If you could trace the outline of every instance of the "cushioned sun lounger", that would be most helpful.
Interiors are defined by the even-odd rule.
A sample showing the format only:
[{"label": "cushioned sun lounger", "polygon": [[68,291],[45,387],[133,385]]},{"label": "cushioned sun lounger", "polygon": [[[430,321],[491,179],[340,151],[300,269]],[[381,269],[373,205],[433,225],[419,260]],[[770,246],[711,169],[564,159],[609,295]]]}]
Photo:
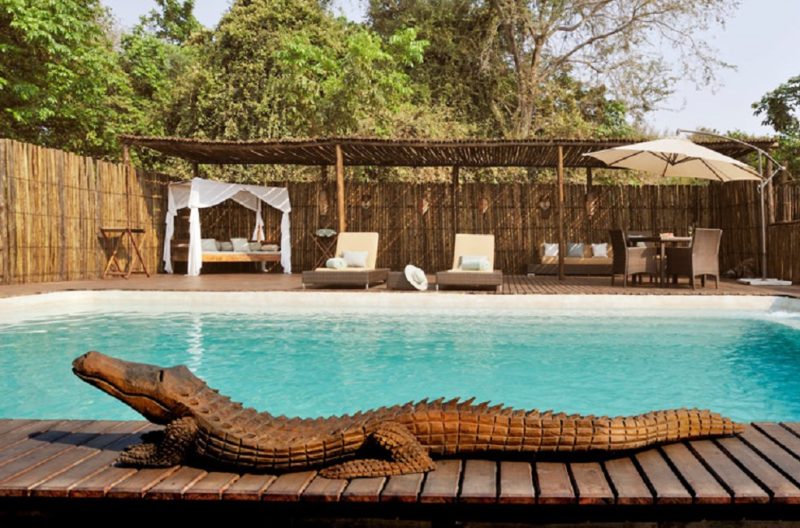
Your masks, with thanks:
[{"label": "cushioned sun lounger", "polygon": [[310,286],[362,286],[367,289],[372,285],[384,282],[387,280],[389,270],[384,268],[380,269],[375,269],[378,248],[379,234],[366,232],[347,232],[338,234],[335,257],[343,258],[345,252],[366,252],[366,260],[363,267],[348,267],[341,269],[336,269],[324,267],[309,271],[304,271],[302,275],[303,287]]},{"label": "cushioned sun lounger", "polygon": [[[494,269],[494,235],[457,234],[455,240],[453,264],[450,270],[438,272],[436,276],[436,286],[437,290],[441,287],[455,287],[473,289],[492,287],[498,291],[502,289],[503,277],[502,271]],[[488,268],[481,270],[464,270],[465,257],[470,258],[480,257],[488,259]]]}]

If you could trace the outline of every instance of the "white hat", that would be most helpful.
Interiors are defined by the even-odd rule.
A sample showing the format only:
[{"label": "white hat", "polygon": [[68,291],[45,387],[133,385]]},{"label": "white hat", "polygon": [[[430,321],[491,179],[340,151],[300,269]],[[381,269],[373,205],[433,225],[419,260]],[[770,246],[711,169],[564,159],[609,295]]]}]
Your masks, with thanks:
[{"label": "white hat", "polygon": [[423,270],[410,264],[405,267],[404,272],[407,281],[418,290],[423,291],[427,290],[428,286],[427,278]]}]

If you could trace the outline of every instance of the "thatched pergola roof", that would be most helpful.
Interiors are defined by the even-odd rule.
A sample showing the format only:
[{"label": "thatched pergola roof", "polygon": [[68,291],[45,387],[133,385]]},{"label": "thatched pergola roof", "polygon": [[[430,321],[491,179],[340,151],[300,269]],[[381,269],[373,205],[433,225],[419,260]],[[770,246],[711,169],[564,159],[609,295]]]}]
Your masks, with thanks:
[{"label": "thatched pergola roof", "polygon": [[[558,163],[558,146],[563,148],[565,167],[604,167],[604,163],[582,154],[594,151],[644,141],[652,138],[630,138],[609,140],[565,139],[507,140],[503,139],[467,140],[386,139],[344,137],[297,139],[234,141],[163,137],[121,136],[123,145],[144,147],[197,164],[276,164],[318,166],[336,164],[336,146],[341,148],[345,165],[352,166],[435,167],[556,167]],[[695,142],[732,157],[739,158],[753,151],[736,142],[717,140]],[[748,140],[756,146],[768,151],[776,146],[775,139]]]}]

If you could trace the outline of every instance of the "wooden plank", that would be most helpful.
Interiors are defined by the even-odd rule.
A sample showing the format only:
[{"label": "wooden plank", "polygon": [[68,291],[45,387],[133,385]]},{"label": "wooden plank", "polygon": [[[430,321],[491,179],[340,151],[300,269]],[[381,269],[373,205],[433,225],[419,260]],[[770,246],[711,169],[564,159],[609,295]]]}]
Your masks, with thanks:
[{"label": "wooden plank", "polygon": [[341,496],[348,484],[348,481],[343,479],[329,479],[317,475],[305,488],[302,492],[302,498],[304,501],[317,502],[338,502]]},{"label": "wooden plank", "polygon": [[[62,431],[50,431],[37,436],[34,440],[30,440],[32,447],[24,451],[21,455],[8,460],[0,467],[0,482],[4,481],[47,462],[61,453],[85,442],[94,437],[98,433],[82,432],[66,433]],[[77,428],[87,427],[91,422]],[[48,441],[39,441],[45,437]],[[58,443],[51,443],[57,439]]]},{"label": "wooden plank", "polygon": [[500,482],[499,487],[498,502],[502,504],[534,504],[536,500],[536,493],[533,485],[532,468],[530,463],[524,462],[502,461],[499,468],[500,474]]},{"label": "wooden plank", "polygon": [[184,466],[148,490],[144,495],[145,499],[165,500],[178,499],[183,497],[183,492],[207,474],[205,470]]},{"label": "wooden plank", "polygon": [[222,492],[222,500],[261,500],[264,492],[277,478],[275,475],[262,475],[247,474],[243,475]]},{"label": "wooden plank", "polygon": [[230,487],[239,477],[239,474],[218,472],[210,472],[197,481],[184,491],[183,496],[185,500],[220,500],[224,491]]},{"label": "wooden plank", "polygon": [[693,500],[691,495],[673,472],[657,449],[651,449],[636,454],[635,458],[643,472],[643,475],[655,492],[655,502],[659,504],[691,504]]},{"label": "wooden plank", "polygon": [[349,502],[379,502],[381,496],[381,492],[387,480],[387,477],[374,477],[372,478],[357,478],[350,481],[341,497],[342,501]]},{"label": "wooden plank", "polygon": [[562,463],[544,462],[537,462],[535,465],[538,487],[537,503],[542,504],[573,504],[576,500],[576,496],[572,486],[568,470],[566,465]]},{"label": "wooden plank", "polygon": [[0,453],[0,466],[3,466],[13,460],[32,451],[51,445],[52,442],[67,436],[70,432],[55,429],[35,434],[25,435],[5,448]]},{"label": "wooden plank", "polygon": [[0,419],[0,439],[4,433],[7,433],[24,426],[34,423],[34,420],[26,419]]},{"label": "wooden plank", "polygon": [[792,453],[796,457],[800,457],[800,438],[781,425],[776,423],[765,423],[761,422],[753,424],[756,428],[768,436],[773,440]]},{"label": "wooden plank", "polygon": [[[86,444],[87,447],[94,447],[103,450],[94,456],[83,461],[79,464],[35,486],[31,491],[31,496],[46,497],[67,497],[72,489],[81,482],[113,464],[119,455],[120,451],[129,445],[139,441],[142,430],[151,428],[144,422],[127,422],[114,429],[116,434],[102,435]],[[100,441],[101,437],[105,441],[111,441],[111,443],[102,445]],[[132,433],[120,437],[116,436],[125,432]]]},{"label": "wooden plank", "polygon": [[293,501],[299,501],[302,494],[305,489],[314,479],[316,475],[316,471],[305,471],[285,474],[281,475],[273,482],[262,496],[262,500],[269,501],[278,501],[282,502]]},{"label": "wooden plank", "polygon": [[450,503],[455,502],[457,498],[462,465],[461,460],[441,460],[437,461],[435,470],[427,473],[419,498],[420,503]]},{"label": "wooden plank", "polygon": [[497,502],[497,463],[493,461],[483,460],[468,460],[465,462],[464,473],[459,498],[459,502],[470,503],[476,503],[483,504]]},{"label": "wooden plank", "polygon": [[92,475],[73,485],[69,491],[69,497],[80,498],[103,498],[112,487],[135,474],[137,470],[132,468],[112,467],[106,467],[100,471],[92,474]]},{"label": "wooden plank", "polygon": [[685,444],[677,444],[664,445],[662,449],[665,455],[690,487],[694,497],[694,502],[698,504],[727,504],[732,502],[733,497],[724,489],[710,472],[702,465]]},{"label": "wooden plank", "polygon": [[570,467],[575,484],[579,504],[601,505],[606,504],[613,504],[615,500],[614,494],[599,463],[572,463]]},{"label": "wooden plank", "polygon": [[106,496],[110,498],[123,499],[142,499],[148,490],[180,469],[178,465],[167,468],[150,468],[140,469],[120,482],[114,485],[107,491]]},{"label": "wooden plank", "polygon": [[412,503],[417,501],[421,489],[425,474],[421,473],[415,473],[413,474],[390,476],[381,494],[380,499],[383,502],[397,502]]},{"label": "wooden plank", "polygon": [[28,423],[1,434],[0,435],[0,457],[5,456],[5,450],[13,446],[22,441],[32,439],[37,435],[48,431],[66,422],[55,420],[33,420]]},{"label": "wooden plank", "polygon": [[800,504],[800,489],[774,468],[756,452],[744,443],[740,438],[723,438],[718,440],[719,445],[740,464],[763,486],[767,488],[774,502],[788,504]]},{"label": "wooden plank", "polygon": [[617,504],[622,505],[645,505],[654,503],[654,497],[632,460],[628,457],[623,458],[613,459],[604,462],[604,466],[613,485],[617,496]]},{"label": "wooden plank", "polygon": [[757,504],[769,502],[769,495],[745,473],[724,453],[710,440],[688,442],[689,447],[722,482],[727,491],[732,494],[734,504]]},{"label": "wooden plank", "polygon": [[48,461],[0,482],[0,496],[7,497],[17,497],[28,496],[31,488],[65,471],[86,459],[96,455],[97,451],[80,447],[64,451],[60,456],[52,458]]},{"label": "wooden plank", "polygon": [[739,437],[764,458],[768,460],[772,465],[776,467],[796,485],[800,482],[800,461],[784,448],[770,438],[759,431],[752,427],[748,427]]}]

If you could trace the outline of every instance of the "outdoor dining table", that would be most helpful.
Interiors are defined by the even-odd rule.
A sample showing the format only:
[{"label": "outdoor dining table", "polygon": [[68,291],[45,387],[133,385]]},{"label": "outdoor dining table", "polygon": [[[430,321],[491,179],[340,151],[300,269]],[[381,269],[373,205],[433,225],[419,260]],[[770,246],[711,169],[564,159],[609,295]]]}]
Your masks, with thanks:
[{"label": "outdoor dining table", "polygon": [[659,284],[663,287],[665,283],[666,245],[690,244],[693,238],[689,236],[682,237],[680,236],[652,236],[628,235],[628,239],[631,243],[635,244],[639,242],[647,242],[656,243],[659,248]]}]

